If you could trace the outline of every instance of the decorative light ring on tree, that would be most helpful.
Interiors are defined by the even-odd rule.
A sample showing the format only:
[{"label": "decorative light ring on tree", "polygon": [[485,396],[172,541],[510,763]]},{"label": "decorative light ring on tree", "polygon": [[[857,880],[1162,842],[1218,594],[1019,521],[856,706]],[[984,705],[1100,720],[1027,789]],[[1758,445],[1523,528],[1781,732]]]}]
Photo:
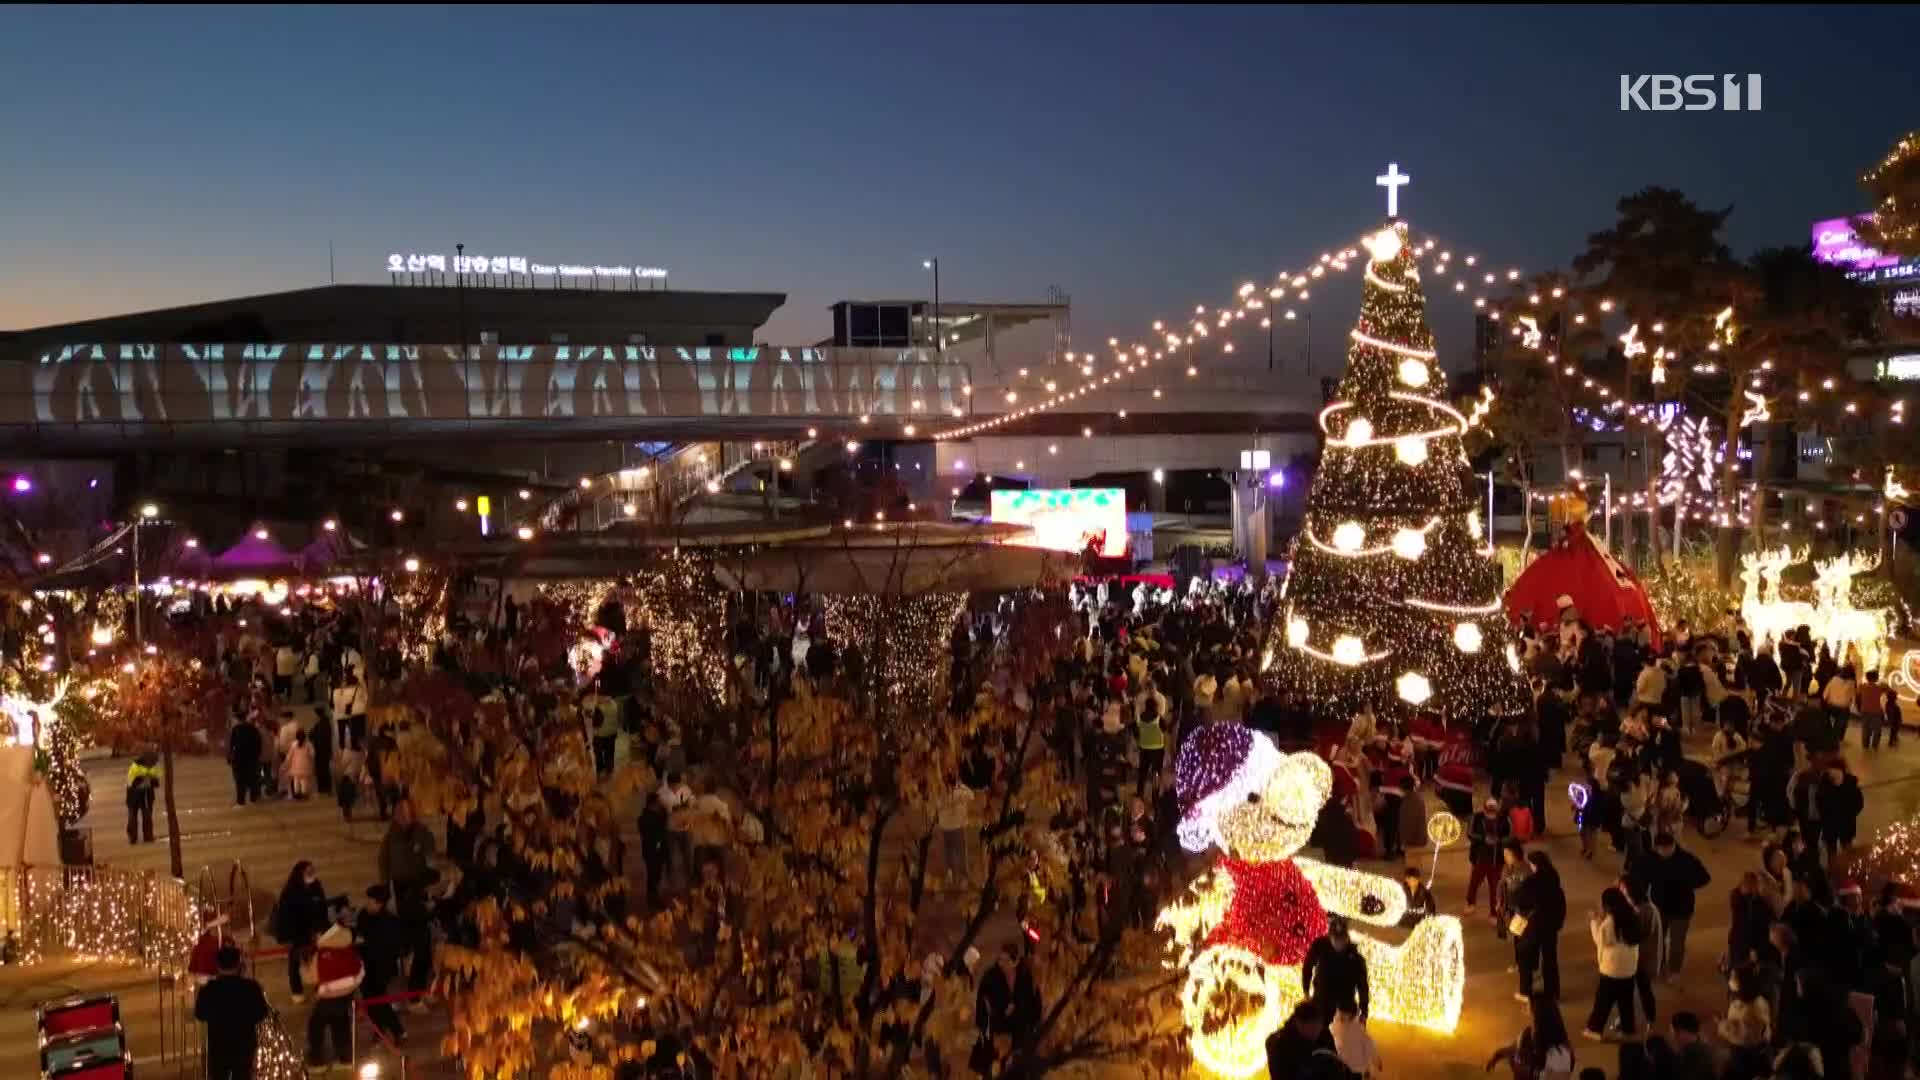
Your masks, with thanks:
[{"label": "decorative light ring on tree", "polygon": [[[1393,445],[1404,439],[1428,440],[1464,434],[1465,417],[1456,410],[1447,409],[1460,422],[1460,426],[1433,429],[1393,436],[1375,436],[1372,422],[1364,417],[1354,418],[1337,437],[1326,424],[1330,417],[1353,406],[1353,402],[1334,402],[1323,408],[1318,419],[1323,433],[1327,437],[1327,445],[1334,448],[1355,449]],[[1426,404],[1432,400],[1413,395],[1402,395],[1395,392],[1394,397],[1404,397]]]},{"label": "decorative light ring on tree", "polygon": [[[1332,543],[1321,541],[1313,532],[1311,524],[1303,527],[1302,532],[1315,548],[1327,554],[1342,558],[1359,558],[1398,553],[1393,543],[1371,548],[1359,547],[1341,547],[1343,541],[1350,543],[1353,533],[1348,526],[1361,529],[1362,543],[1364,543],[1364,526],[1356,521],[1347,521],[1336,528]],[[1424,537],[1441,524],[1441,517],[1435,516],[1417,530],[1406,529],[1399,532],[1414,532]]]},{"label": "decorative light ring on tree", "polygon": [[1404,293],[1407,287],[1388,282],[1374,274],[1371,264],[1362,272],[1366,281],[1380,288],[1393,293]]},{"label": "decorative light ring on tree", "polygon": [[1366,346],[1380,349],[1402,357],[1430,361],[1437,358],[1437,351],[1404,345],[1373,337],[1355,328],[1349,335],[1357,342]]},{"label": "decorative light ring on tree", "polygon": [[[1366,652],[1364,644],[1360,638],[1350,635],[1342,635],[1334,641],[1333,651],[1323,652],[1308,644],[1294,646],[1298,651],[1322,660],[1345,667],[1355,667],[1385,659],[1392,655],[1391,650],[1371,654]],[[1357,651],[1348,642],[1358,645]]]},{"label": "decorative light ring on tree", "polygon": [[[1389,398],[1407,403],[1420,405],[1440,411],[1456,423],[1456,429],[1444,429],[1444,435],[1464,435],[1468,427],[1468,421],[1465,415],[1448,403],[1424,395],[1395,390],[1388,393]],[[1441,437],[1439,434],[1425,437]]]},{"label": "decorative light ring on tree", "polygon": [[1459,615],[1492,614],[1502,610],[1501,602],[1497,599],[1481,605],[1455,605],[1415,598],[1409,598],[1405,601],[1409,606],[1436,613]]}]

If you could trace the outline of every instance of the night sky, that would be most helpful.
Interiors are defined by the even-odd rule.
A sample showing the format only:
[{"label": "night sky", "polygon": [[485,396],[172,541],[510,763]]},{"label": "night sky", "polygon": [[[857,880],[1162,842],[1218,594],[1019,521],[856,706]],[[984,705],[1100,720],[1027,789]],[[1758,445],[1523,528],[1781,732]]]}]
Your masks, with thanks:
[{"label": "night sky", "polygon": [[[1736,204],[1729,235],[1736,250],[1806,240],[1809,221],[1862,209],[1856,175],[1920,118],[1920,76],[1902,65],[1920,31],[1920,12],[1890,8],[980,8],[976,9],[0,9],[0,327],[14,327],[324,283],[331,238],[340,280],[382,281],[386,252],[474,250],[552,260],[666,265],[679,288],[784,290],[790,299],[765,332],[773,343],[808,344],[828,333],[826,306],[837,298],[926,296],[923,256],[941,257],[945,298],[1033,301],[1056,283],[1072,295],[1077,342],[1129,334],[1349,241],[1385,213],[1374,178],[1392,160],[1414,178],[1401,203],[1412,224],[1506,267],[1563,263],[1623,194],[1648,184],[1675,185],[1705,204]],[[1762,73],[1764,112],[1621,113],[1619,73]],[[1314,336],[1331,349],[1355,309],[1337,296]]]}]

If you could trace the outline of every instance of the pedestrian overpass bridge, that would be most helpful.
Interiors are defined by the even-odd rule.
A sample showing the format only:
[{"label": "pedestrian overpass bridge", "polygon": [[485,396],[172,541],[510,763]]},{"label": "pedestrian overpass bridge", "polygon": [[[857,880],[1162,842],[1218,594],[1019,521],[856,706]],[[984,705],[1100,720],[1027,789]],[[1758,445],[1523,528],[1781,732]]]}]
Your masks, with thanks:
[{"label": "pedestrian overpass bridge", "polygon": [[[845,436],[911,440],[999,414],[1079,376],[1070,363],[1007,370],[923,348],[683,347],[633,345],[163,344],[68,344],[0,353],[0,442],[10,449],[117,450],[145,444],[222,446],[319,445],[484,438],[538,440],[632,438],[743,440]],[[1297,427],[1320,406],[1319,388],[1258,370],[1182,372],[1171,366],[1152,381],[1134,379],[1086,393],[1086,404],[1022,419],[1021,426],[1051,427],[1133,412],[1166,432],[1190,418],[1206,427],[1250,430],[1279,421]]]}]

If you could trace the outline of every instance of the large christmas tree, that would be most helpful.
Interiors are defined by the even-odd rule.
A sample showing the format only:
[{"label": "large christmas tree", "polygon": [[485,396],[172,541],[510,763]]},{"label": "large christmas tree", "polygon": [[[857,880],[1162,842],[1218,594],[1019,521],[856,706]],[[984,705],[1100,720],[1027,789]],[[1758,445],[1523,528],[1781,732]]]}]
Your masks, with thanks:
[{"label": "large christmas tree", "polygon": [[1401,224],[1392,224],[1370,238],[1361,310],[1351,337],[1348,369],[1319,420],[1327,440],[1268,645],[1269,676],[1279,688],[1304,695],[1319,715],[1342,720],[1366,708],[1383,720],[1429,710],[1453,720],[1521,712],[1527,690],[1501,605],[1501,574],[1486,545],[1487,524],[1464,448],[1465,417],[1447,402],[1446,378],[1436,359],[1416,263]]}]

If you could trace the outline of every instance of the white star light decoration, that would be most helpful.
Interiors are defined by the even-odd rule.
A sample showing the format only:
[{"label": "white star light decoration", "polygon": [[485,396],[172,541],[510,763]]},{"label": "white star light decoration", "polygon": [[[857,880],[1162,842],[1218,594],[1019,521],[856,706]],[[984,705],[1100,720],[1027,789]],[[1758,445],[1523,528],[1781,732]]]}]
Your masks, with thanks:
[{"label": "white star light decoration", "polygon": [[1482,631],[1477,624],[1469,622],[1460,622],[1454,629],[1453,642],[1461,652],[1471,654],[1479,652],[1484,642]]},{"label": "white star light decoration", "polygon": [[1396,230],[1389,228],[1378,231],[1370,236],[1363,242],[1373,262],[1388,262],[1398,255],[1402,247],[1402,242]]},{"label": "white star light decoration", "polygon": [[1710,494],[1713,490],[1714,469],[1718,459],[1710,423],[1706,417],[1688,417],[1677,413],[1671,415],[1658,426],[1666,433],[1668,448],[1662,460],[1660,502],[1670,504],[1684,497],[1690,484],[1697,486],[1701,492]]},{"label": "white star light decoration", "polygon": [[1532,350],[1538,350],[1541,346],[1544,337],[1538,326],[1537,320],[1530,316],[1520,316],[1518,320],[1522,328],[1521,338],[1523,347]]},{"label": "white star light decoration", "polygon": [[1430,700],[1432,693],[1431,681],[1423,675],[1412,672],[1407,672],[1399,677],[1396,683],[1396,689],[1400,698],[1412,705],[1419,706]]}]

